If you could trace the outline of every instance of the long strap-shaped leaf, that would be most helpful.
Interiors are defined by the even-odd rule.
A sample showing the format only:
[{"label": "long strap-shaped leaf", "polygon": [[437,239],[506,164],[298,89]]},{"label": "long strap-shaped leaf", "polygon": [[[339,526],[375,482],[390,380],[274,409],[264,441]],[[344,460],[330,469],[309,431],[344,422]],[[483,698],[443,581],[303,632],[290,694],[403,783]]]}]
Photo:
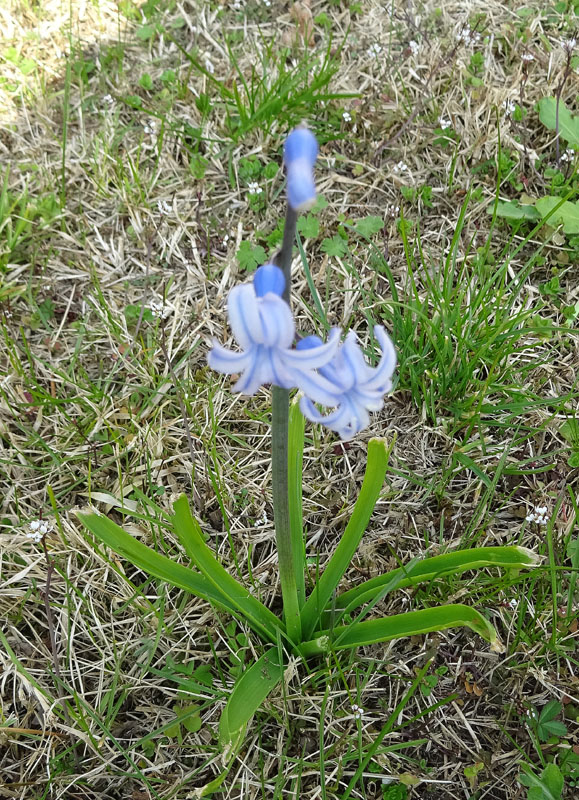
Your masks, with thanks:
[{"label": "long strap-shaped leaf", "polygon": [[361,489],[348,524],[340,541],[326,568],[308,599],[302,611],[302,629],[304,638],[311,636],[321,614],[326,607],[357,549],[372,514],[384,481],[388,460],[393,444],[388,448],[384,439],[373,438],[369,442],[365,475]]},{"label": "long strap-shaped leaf", "polygon": [[285,634],[283,622],[228,573],[215,557],[205,542],[199,525],[192,515],[186,496],[182,495],[173,505],[174,510],[173,525],[176,533],[186,549],[187,553],[210,584],[228,599],[229,604],[242,614],[254,629],[258,630],[268,640],[274,642],[278,640],[277,629]]},{"label": "long strap-shaped leaf", "polygon": [[331,631],[323,631],[315,639],[300,645],[299,650],[304,658],[328,652],[332,650],[350,649],[360,646],[456,627],[467,626],[497,648],[497,635],[495,629],[478,611],[463,604],[452,604],[444,606],[415,611],[345,626],[339,626]]},{"label": "long strap-shaped leaf", "polygon": [[239,750],[243,742],[249,721],[272,690],[283,679],[284,665],[280,661],[279,648],[271,647],[250,667],[243,674],[235,686],[222,713],[219,728],[219,739],[224,765],[229,764]]},{"label": "long strap-shaped leaf", "polygon": [[302,494],[303,482],[302,478],[305,420],[300,410],[298,401],[294,400],[290,406],[288,441],[288,481],[289,515],[293,559],[299,608],[302,608],[305,602],[305,558],[303,530]]},{"label": "long strap-shaped leaf", "polygon": [[207,601],[230,611],[236,611],[236,608],[221,591],[217,590],[205,577],[153,550],[135,538],[111,520],[106,517],[95,514],[86,514],[82,513],[78,515],[83,524],[101,541],[117,553],[145,572]]},{"label": "long strap-shaped leaf", "polygon": [[336,597],[336,608],[350,611],[364,603],[372,601],[378,592],[396,576],[401,574],[401,579],[396,588],[403,588],[450,574],[457,575],[468,570],[492,566],[497,566],[515,569],[528,568],[537,566],[541,559],[529,549],[517,546],[489,546],[460,551],[454,551],[425,559],[417,563],[408,571],[408,576],[404,576],[405,568],[401,567],[371,579]]}]

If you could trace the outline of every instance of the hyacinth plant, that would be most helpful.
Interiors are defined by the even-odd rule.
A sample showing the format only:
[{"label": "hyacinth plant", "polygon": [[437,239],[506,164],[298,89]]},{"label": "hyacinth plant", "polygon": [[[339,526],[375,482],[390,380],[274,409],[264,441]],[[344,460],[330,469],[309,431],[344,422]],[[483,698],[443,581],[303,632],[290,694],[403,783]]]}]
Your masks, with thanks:
[{"label": "hyacinth plant", "polygon": [[[496,632],[486,617],[466,604],[451,604],[382,617],[371,614],[379,602],[394,590],[470,570],[494,566],[515,570],[534,566],[538,560],[531,551],[517,546],[483,547],[420,558],[344,591],[339,586],[365,531],[381,491],[393,443],[374,437],[368,442],[366,472],[352,515],[325,569],[310,586],[306,584],[305,531],[302,513],[302,466],[305,420],[326,426],[343,440],[351,439],[369,425],[371,412],[382,410],[385,395],[391,390],[396,361],[395,349],[382,325],[373,329],[382,354],[376,366],[369,366],[353,331],[343,338],[340,329],[331,330],[325,343],[314,334],[295,343],[295,325],[290,306],[291,264],[298,214],[314,205],[316,194],[313,171],[318,151],[317,139],[305,126],[291,131],[284,148],[288,198],[283,243],[274,263],[256,269],[252,282],[234,287],[229,293],[227,310],[230,325],[239,349],[231,350],[214,341],[207,363],[218,372],[238,376],[233,390],[251,396],[262,387],[272,385],[272,487],[275,532],[284,617],[278,617],[222,566],[211,550],[185,496],[178,498],[167,521],[191,562],[191,568],[175,562],[145,545],[110,520],[98,514],[81,514],[82,523],[99,539],[142,570],[188,592],[244,621],[264,643],[266,652],[239,677],[222,712],[219,734],[225,768],[218,778],[198,792],[200,796],[215,791],[241,747],[249,721],[269,693],[282,681],[289,658],[312,659],[337,651],[464,625],[488,641],[493,649],[501,649]],[[290,403],[290,393],[297,390],[296,399]]]}]

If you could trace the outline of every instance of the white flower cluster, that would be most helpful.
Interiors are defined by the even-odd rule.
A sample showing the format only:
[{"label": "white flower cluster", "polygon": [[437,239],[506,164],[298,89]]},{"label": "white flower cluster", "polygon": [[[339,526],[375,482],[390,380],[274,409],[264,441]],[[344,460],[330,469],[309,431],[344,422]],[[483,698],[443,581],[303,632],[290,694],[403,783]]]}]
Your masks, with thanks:
[{"label": "white flower cluster", "polygon": [[566,40],[561,40],[561,46],[566,52],[570,53],[574,50],[577,45],[577,37],[572,37]]},{"label": "white flower cluster", "polygon": [[528,53],[524,53],[521,57],[522,62],[530,62],[534,61],[534,56],[530,53],[526,52]]},{"label": "white flower cluster", "polygon": [[477,43],[481,40],[481,34],[468,28],[463,28],[457,36],[458,41],[462,41],[465,45],[469,46],[473,45]]},{"label": "white flower cluster", "polygon": [[562,161],[568,162],[574,160],[576,153],[576,152],[573,148],[568,148],[561,154],[560,159]]},{"label": "white flower cluster", "polygon": [[248,186],[248,193],[251,195],[258,195],[262,193],[262,189],[259,186],[257,182],[250,182]]},{"label": "white flower cluster", "polygon": [[347,111],[344,111],[342,114],[342,119],[343,117],[344,121],[349,122],[352,120],[351,114]]},{"label": "white flower cluster", "polygon": [[170,313],[170,309],[161,301],[154,300],[149,303],[147,307],[151,312],[154,317],[163,319],[167,317]]},{"label": "white flower cluster", "polygon": [[157,205],[158,210],[161,215],[170,215],[172,212],[172,208],[168,202],[163,200],[159,200]]},{"label": "white flower cluster", "polygon": [[43,538],[46,535],[52,530],[52,525],[48,522],[44,520],[34,520],[29,523],[29,532],[25,535],[36,543],[39,543]]},{"label": "white flower cluster", "polygon": [[408,166],[405,162],[401,161],[394,165],[393,170],[396,173],[401,173],[409,171],[409,167]]},{"label": "white flower cluster", "polygon": [[377,43],[373,43],[367,50],[367,55],[371,57],[377,57],[382,51],[382,46]]},{"label": "white flower cluster", "polygon": [[442,115],[441,115],[438,120],[439,127],[444,130],[452,127],[452,123],[451,119]]},{"label": "white flower cluster", "polygon": [[416,57],[420,51],[420,47],[419,43],[412,39],[409,43],[409,48],[411,51],[412,55]]},{"label": "white flower cluster", "polygon": [[534,522],[540,525],[546,526],[548,523],[548,510],[547,506],[538,506],[526,516],[525,521],[532,523]]},{"label": "white flower cluster", "polygon": [[358,720],[362,719],[362,718],[364,714],[364,709],[357,704],[352,704],[351,708],[354,718]]},{"label": "white flower cluster", "polygon": [[156,125],[155,121],[151,120],[143,125],[143,130],[146,135],[153,137],[157,137]]},{"label": "white flower cluster", "polygon": [[516,108],[516,104],[513,100],[505,99],[502,104],[503,109],[506,117],[511,117],[514,112]]},{"label": "white flower cluster", "polygon": [[400,211],[400,206],[398,205],[391,204],[386,207],[386,212],[387,216],[394,218],[397,217]]}]

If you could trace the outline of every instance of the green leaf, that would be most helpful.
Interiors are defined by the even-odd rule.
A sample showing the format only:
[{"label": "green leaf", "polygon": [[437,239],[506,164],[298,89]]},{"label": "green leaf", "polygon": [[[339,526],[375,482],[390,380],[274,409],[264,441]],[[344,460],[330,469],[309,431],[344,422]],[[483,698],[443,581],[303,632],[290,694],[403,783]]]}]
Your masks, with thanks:
[{"label": "green leaf", "polygon": [[[496,209],[496,213],[498,217],[514,220],[520,220],[524,219],[533,220],[537,220],[541,218],[539,211],[532,205],[520,204],[516,201],[498,201]],[[488,212],[492,214],[494,211],[494,207],[489,207]]]},{"label": "green leaf", "polygon": [[574,447],[579,445],[579,420],[572,418],[568,418],[561,426],[559,430],[562,436]]},{"label": "green leaf", "polygon": [[579,203],[573,203],[569,201],[561,201],[561,198],[553,196],[546,196],[536,201],[536,208],[544,219],[548,217],[547,221],[553,227],[563,224],[563,231],[567,234],[575,234],[579,233]]},{"label": "green leaf", "polygon": [[347,244],[341,236],[336,235],[331,238],[323,238],[321,245],[321,250],[329,256],[338,257],[342,257],[346,255],[347,251]]},{"label": "green leaf", "polygon": [[396,576],[402,577],[395,588],[402,588],[414,585],[448,575],[458,575],[468,570],[494,566],[515,569],[535,567],[541,561],[531,550],[517,546],[507,546],[505,547],[485,547],[454,551],[421,560],[409,569],[402,567],[371,579],[339,595],[335,606],[348,612],[364,603],[372,601],[377,593]]},{"label": "green leaf", "polygon": [[139,80],[139,86],[145,90],[149,91],[153,89],[153,79],[149,73],[144,73]]},{"label": "green leaf", "polygon": [[468,627],[488,641],[496,650],[501,649],[495,629],[478,611],[463,604],[452,604],[444,606],[432,608],[395,615],[384,618],[366,621],[345,626],[338,626],[333,629],[320,632],[314,640],[302,644],[299,649],[305,658],[334,650],[349,649],[380,642],[443,630],[454,627]]},{"label": "green leaf", "polygon": [[384,221],[378,216],[371,215],[364,218],[359,219],[355,221],[353,226],[356,231],[364,237],[369,238],[376,233],[383,229],[384,225]]},{"label": "green leaf", "polygon": [[525,786],[530,787],[528,795],[528,800],[561,800],[564,784],[563,776],[558,766],[550,762],[538,777],[527,765],[522,765],[524,774],[519,777],[519,781]]},{"label": "green leaf", "polygon": [[235,611],[235,606],[231,604],[222,592],[216,590],[203,576],[163,555],[157,553],[132,536],[111,520],[101,515],[79,513],[78,517],[91,533],[121,556],[146,573],[165,581],[194,595],[231,611]]},{"label": "green leaf", "polygon": [[296,398],[290,405],[288,436],[288,486],[290,526],[291,539],[299,607],[302,608],[305,602],[305,550],[303,532],[302,492],[303,482],[302,478],[305,420],[299,408],[299,402]]},{"label": "green leaf", "polygon": [[320,227],[319,220],[312,214],[307,214],[309,215],[299,217],[297,223],[297,228],[300,234],[305,238],[315,238],[318,236]]},{"label": "green leaf", "polygon": [[579,116],[573,116],[569,110],[563,102],[559,102],[558,119],[558,126],[557,123],[557,102],[555,97],[547,97],[540,100],[538,105],[539,109],[539,117],[542,123],[551,130],[555,131],[557,127],[561,138],[565,139],[570,145],[579,147]]},{"label": "green leaf", "polygon": [[265,264],[267,260],[267,254],[263,247],[258,245],[254,247],[248,240],[241,243],[236,255],[241,269],[252,271],[259,265]]},{"label": "green leaf", "polygon": [[187,554],[214,588],[227,598],[230,605],[237,609],[254,629],[271,641],[277,642],[277,630],[285,631],[282,621],[278,618],[243,586],[231,576],[217,560],[205,542],[199,525],[192,515],[186,496],[182,495],[173,505],[174,510],[173,527]]},{"label": "green leaf", "polygon": [[264,700],[276,685],[282,680],[284,673],[284,664],[280,663],[278,647],[270,647],[261,658],[245,671],[237,682],[228,700],[221,717],[219,728],[219,743],[222,750],[222,757],[225,765],[229,765],[235,757],[242,745],[246,734],[247,725]]},{"label": "green leaf", "polygon": [[384,482],[389,456],[395,440],[388,447],[384,439],[373,438],[369,441],[366,470],[362,486],[350,519],[342,537],[324,572],[313,589],[302,611],[302,627],[304,639],[312,635],[321,614],[328,604],[358,547],[369,521]]}]

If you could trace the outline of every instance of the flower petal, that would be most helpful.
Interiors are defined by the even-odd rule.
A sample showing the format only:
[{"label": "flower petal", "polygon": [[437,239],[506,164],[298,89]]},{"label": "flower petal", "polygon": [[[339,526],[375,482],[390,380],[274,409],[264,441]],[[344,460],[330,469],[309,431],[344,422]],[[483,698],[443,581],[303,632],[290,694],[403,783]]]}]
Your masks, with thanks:
[{"label": "flower petal", "polygon": [[291,310],[288,304],[278,296],[271,293],[259,299],[259,308],[263,334],[263,342],[266,347],[288,348],[292,345],[295,335],[295,327]]},{"label": "flower petal", "polygon": [[294,379],[294,384],[311,400],[327,407],[335,407],[341,402],[342,394],[341,390],[335,385],[318,372],[311,370],[301,370],[293,368],[292,375]]},{"label": "flower petal", "polygon": [[264,347],[256,347],[251,352],[252,358],[250,363],[238,380],[234,385],[233,390],[248,395],[253,395],[263,384],[272,382],[272,377],[269,373],[269,362],[264,356]]},{"label": "flower petal", "polygon": [[373,376],[365,382],[362,388],[366,390],[377,390],[383,393],[390,391],[392,385],[391,379],[395,369],[397,360],[396,354],[393,343],[387,334],[383,326],[377,325],[374,328],[374,334],[382,350],[382,355],[380,361],[373,371]]},{"label": "flower petal", "polygon": [[316,347],[307,347],[304,349],[298,349],[285,352],[284,357],[287,363],[305,370],[316,369],[326,365],[331,361],[338,349],[341,332],[340,328],[333,328],[330,333],[327,343]]},{"label": "flower petal", "polygon": [[236,340],[243,349],[248,349],[251,345],[263,343],[264,337],[263,328],[259,311],[259,305],[252,285],[246,284],[232,288],[228,296],[227,307],[230,324]]},{"label": "flower petal", "polygon": [[306,159],[297,159],[287,166],[287,188],[288,202],[291,208],[299,213],[308,210],[315,204],[316,198],[316,191],[313,173],[309,163]]},{"label": "flower petal", "polygon": [[234,374],[243,371],[251,362],[252,357],[250,352],[236,353],[224,347],[214,339],[213,347],[209,352],[207,356],[207,362],[210,367],[218,372],[226,374]]}]

